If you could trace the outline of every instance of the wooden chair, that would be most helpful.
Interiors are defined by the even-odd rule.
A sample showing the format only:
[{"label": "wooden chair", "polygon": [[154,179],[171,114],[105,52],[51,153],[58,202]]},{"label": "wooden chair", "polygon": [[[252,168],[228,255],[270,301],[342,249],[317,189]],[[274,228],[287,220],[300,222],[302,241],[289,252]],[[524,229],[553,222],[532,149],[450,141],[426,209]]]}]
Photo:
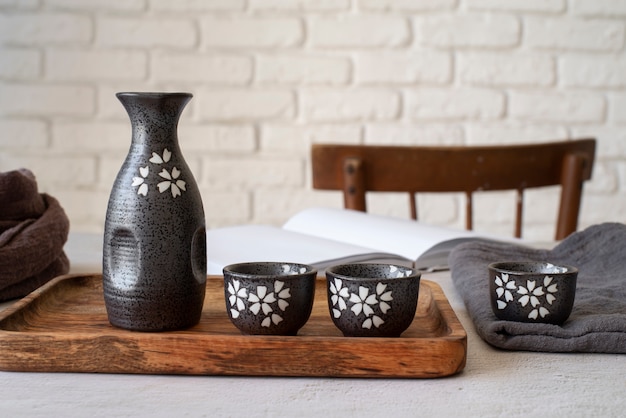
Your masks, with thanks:
[{"label": "wooden chair", "polygon": [[473,220],[472,194],[477,191],[500,190],[517,190],[515,237],[521,237],[524,189],[556,185],[561,185],[560,205],[557,219],[556,240],[562,239],[577,229],[583,182],[590,179],[595,156],[596,139],[582,139],[559,142],[496,146],[392,146],[313,144],[312,151],[313,188],[328,190],[342,190],[344,195],[344,207],[366,212],[366,191],[408,192],[410,196],[411,217],[417,220],[417,210],[415,196],[416,192],[464,192],[466,196],[466,229],[472,229]]}]

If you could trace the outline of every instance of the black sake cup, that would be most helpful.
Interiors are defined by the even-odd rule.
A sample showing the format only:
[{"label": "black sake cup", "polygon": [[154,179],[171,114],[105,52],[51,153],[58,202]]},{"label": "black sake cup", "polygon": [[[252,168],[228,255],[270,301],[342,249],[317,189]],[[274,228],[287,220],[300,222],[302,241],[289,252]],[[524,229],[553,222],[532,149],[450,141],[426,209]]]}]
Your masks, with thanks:
[{"label": "black sake cup", "polygon": [[330,315],[336,327],[347,337],[398,337],[412,324],[417,307],[421,274],[416,269],[391,264],[369,263],[357,263],[332,266],[326,270],[328,303]]},{"label": "black sake cup", "polygon": [[317,270],[311,266],[303,264],[284,262],[250,262],[229,265],[223,268],[226,309],[231,321],[243,334],[256,335],[296,335],[299,330],[309,319],[312,309],[314,299]]},{"label": "black sake cup", "polygon": [[569,317],[573,307],[575,298],[578,269],[574,267],[562,265],[556,265],[546,262],[529,262],[505,261],[493,263],[488,266],[490,299],[493,312],[497,318],[504,320],[533,323],[546,323],[559,325],[565,322]]}]

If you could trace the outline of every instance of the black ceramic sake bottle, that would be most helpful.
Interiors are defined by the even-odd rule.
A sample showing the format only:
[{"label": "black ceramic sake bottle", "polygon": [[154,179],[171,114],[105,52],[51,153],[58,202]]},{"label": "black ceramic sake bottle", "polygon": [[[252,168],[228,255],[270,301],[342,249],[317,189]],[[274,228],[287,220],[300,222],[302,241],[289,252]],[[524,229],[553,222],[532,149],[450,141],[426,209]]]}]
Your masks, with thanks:
[{"label": "black ceramic sake bottle", "polygon": [[197,185],[179,147],[177,132],[179,116],[193,95],[186,93],[117,93],[118,97],[129,115],[132,128],[132,140],[130,149],[113,185],[106,215],[103,249],[103,283],[105,304],[109,320],[114,326],[139,331],[160,331],[186,328],[196,324],[200,318],[205,294],[206,276],[206,235],[203,205]]}]

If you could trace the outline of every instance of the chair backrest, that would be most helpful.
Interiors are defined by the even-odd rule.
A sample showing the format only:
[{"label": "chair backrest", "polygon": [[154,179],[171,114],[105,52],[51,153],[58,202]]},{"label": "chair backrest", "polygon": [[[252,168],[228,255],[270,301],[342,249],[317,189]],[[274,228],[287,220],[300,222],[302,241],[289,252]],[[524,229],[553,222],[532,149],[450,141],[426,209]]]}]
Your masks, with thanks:
[{"label": "chair backrest", "polygon": [[366,211],[365,193],[369,191],[408,192],[410,196],[411,217],[417,219],[415,194],[419,192],[464,192],[466,196],[466,229],[473,229],[473,205],[472,194],[477,191],[500,190],[517,190],[515,237],[521,237],[524,189],[557,185],[561,185],[561,196],[556,228],[556,240],[562,239],[577,229],[583,182],[590,179],[595,157],[595,138],[546,143],[488,146],[394,146],[314,144],[312,150],[313,188],[328,190],[342,190],[344,194],[344,206],[349,209]]}]

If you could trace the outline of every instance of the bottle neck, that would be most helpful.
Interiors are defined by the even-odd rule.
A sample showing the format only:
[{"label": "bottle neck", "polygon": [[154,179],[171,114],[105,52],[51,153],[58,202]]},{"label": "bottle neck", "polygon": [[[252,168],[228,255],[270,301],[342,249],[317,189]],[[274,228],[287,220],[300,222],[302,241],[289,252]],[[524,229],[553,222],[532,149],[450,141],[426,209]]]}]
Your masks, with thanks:
[{"label": "bottle neck", "polygon": [[132,141],[136,144],[150,143],[177,144],[177,129],[180,116],[185,106],[191,99],[192,95],[188,93],[118,93],[117,96],[127,112],[132,126]]}]

